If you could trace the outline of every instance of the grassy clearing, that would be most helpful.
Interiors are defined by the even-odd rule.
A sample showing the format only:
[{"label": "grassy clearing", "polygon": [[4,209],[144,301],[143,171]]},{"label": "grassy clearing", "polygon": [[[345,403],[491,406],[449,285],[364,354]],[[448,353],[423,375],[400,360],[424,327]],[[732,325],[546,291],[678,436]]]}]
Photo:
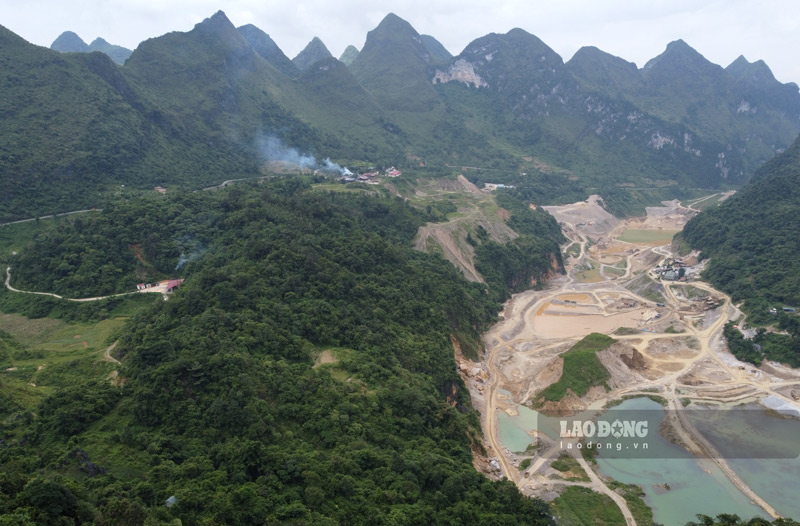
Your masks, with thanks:
[{"label": "grassy clearing", "polygon": [[584,283],[592,283],[599,282],[604,280],[601,274],[599,264],[590,260],[586,260],[586,262],[580,267],[576,269],[575,276],[578,281]]},{"label": "grassy clearing", "polygon": [[626,502],[630,511],[634,517],[637,525],[644,526],[654,526],[652,509],[643,501],[645,493],[640,486],[632,484],[626,484],[616,481],[611,481],[607,486],[611,489],[622,495]]},{"label": "grassy clearing", "polygon": [[603,281],[603,277],[601,276],[599,267],[593,269],[587,270],[576,273],[576,277],[580,283],[594,283],[598,282]]},{"label": "grassy clearing", "polygon": [[[59,389],[87,381],[105,379],[115,368],[115,364],[106,361],[103,355],[106,348],[115,340],[130,316],[155,301],[161,301],[160,295],[135,295],[116,305],[111,311],[112,317],[100,321],[72,322],[51,318],[29,318],[20,314],[0,313],[1,355],[0,383],[5,397],[14,405],[29,411],[35,411],[42,400]],[[38,301],[23,294],[14,294],[16,300],[23,304],[27,301]],[[75,304],[64,302],[64,309],[77,308]]]},{"label": "grassy clearing", "polygon": [[609,372],[597,357],[596,353],[609,347],[615,340],[608,336],[596,332],[588,335],[562,355],[564,362],[562,375],[559,381],[546,388],[540,395],[545,399],[551,401],[559,401],[564,397],[569,389],[579,396],[585,395],[591,387],[605,384],[610,377]]},{"label": "grassy clearing", "polygon": [[625,283],[625,287],[632,292],[654,302],[666,302],[663,293],[664,287],[660,283],[653,281],[646,273],[642,273],[634,279]]},{"label": "grassy clearing", "polygon": [[578,257],[580,254],[580,244],[578,243],[572,243],[564,250],[564,254],[568,257]]},{"label": "grassy clearing", "polygon": [[556,460],[551,463],[551,467],[559,472],[563,473],[563,478],[568,481],[587,482],[590,480],[586,473],[575,458],[567,453],[562,453]]},{"label": "grassy clearing", "polygon": [[612,266],[605,266],[604,271],[607,274],[615,275],[620,277],[625,275],[626,271],[624,269],[620,269]]},{"label": "grassy clearing", "polygon": [[385,195],[388,191],[379,185],[368,185],[360,183],[351,183],[346,185],[339,183],[322,183],[314,185],[314,190],[325,192],[351,193],[370,194],[368,195],[377,194]]},{"label": "grassy clearing", "polygon": [[703,289],[698,288],[690,285],[680,285],[678,286],[673,286],[673,291],[679,291],[688,299],[693,299],[698,298],[705,297],[709,295],[709,293]]},{"label": "grassy clearing", "polygon": [[619,240],[630,243],[647,244],[666,244],[671,242],[678,230],[654,230],[628,229],[623,232],[619,239]]},{"label": "grassy clearing", "polygon": [[615,503],[608,496],[597,493],[587,488],[573,486],[567,488],[561,495],[552,502],[553,511],[559,526],[586,526],[600,524],[607,526],[624,526],[626,523],[621,511]]},{"label": "grassy clearing", "polygon": [[30,319],[18,314],[0,314],[0,329],[9,333],[22,345],[31,350],[41,350],[50,352],[63,353],[75,350],[96,350],[105,347],[112,334],[119,330],[128,318],[124,317],[117,317],[94,323],[67,323],[61,320],[47,318],[35,319]]},{"label": "grassy clearing", "polygon": [[15,314],[1,314],[0,319],[0,328],[13,338],[13,349],[9,351],[6,366],[0,373],[5,394],[21,407],[33,410],[45,396],[51,394],[56,389],[89,379],[105,377],[116,367],[102,358],[105,349],[128,318],[121,317],[93,323],[66,323],[60,320],[44,319],[29,319]]}]

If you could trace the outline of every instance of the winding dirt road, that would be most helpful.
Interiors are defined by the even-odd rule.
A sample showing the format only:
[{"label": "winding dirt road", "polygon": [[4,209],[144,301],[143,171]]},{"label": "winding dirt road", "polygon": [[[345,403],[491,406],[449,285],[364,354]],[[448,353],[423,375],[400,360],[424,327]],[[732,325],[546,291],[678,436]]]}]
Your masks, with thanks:
[{"label": "winding dirt road", "polygon": [[20,290],[15,288],[10,285],[10,274],[11,268],[9,265],[6,270],[5,287],[12,292],[37,295],[48,296],[68,301],[77,302],[85,302],[96,301],[139,293],[139,291],[135,291],[115,294],[111,295],[94,297],[73,299],[74,298],[68,298],[52,293]]}]

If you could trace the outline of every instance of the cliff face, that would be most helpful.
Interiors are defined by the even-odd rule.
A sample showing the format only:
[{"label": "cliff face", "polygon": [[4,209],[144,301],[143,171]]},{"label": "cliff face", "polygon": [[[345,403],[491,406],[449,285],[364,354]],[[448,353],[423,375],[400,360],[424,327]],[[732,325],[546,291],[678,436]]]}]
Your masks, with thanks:
[{"label": "cliff face", "polygon": [[457,59],[450,67],[445,70],[436,70],[433,80],[433,84],[440,83],[445,83],[453,81],[462,82],[467,85],[475,88],[489,86],[475,71],[474,66],[471,62],[464,59]]}]

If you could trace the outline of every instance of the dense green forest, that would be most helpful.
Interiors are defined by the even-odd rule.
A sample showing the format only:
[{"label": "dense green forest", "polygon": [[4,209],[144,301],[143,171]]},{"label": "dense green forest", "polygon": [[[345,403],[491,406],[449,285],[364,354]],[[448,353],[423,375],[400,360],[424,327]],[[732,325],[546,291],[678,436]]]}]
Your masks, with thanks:
[{"label": "dense green forest", "polygon": [[735,302],[742,302],[750,322],[758,324],[775,324],[788,331],[791,337],[774,334],[763,334],[756,343],[762,346],[765,357],[793,364],[800,363],[800,343],[797,318],[793,315],[773,315],[768,312],[771,307],[781,312],[783,306],[800,306],[800,240],[797,236],[800,225],[800,139],[783,153],[762,167],[747,186],[716,208],[707,210],[692,219],[685,227],[679,239],[702,251],[702,257],[711,259],[704,275],[716,287],[730,294]]},{"label": "dense green forest", "polygon": [[[454,365],[452,337],[476,346],[479,334],[493,319],[498,306],[486,286],[465,281],[447,261],[410,249],[412,235],[429,218],[402,199],[319,193],[296,179],[168,198],[123,203],[48,231],[12,261],[21,278],[44,286],[48,274],[61,272],[57,264],[94,248],[110,251],[107,263],[73,267],[59,284],[63,291],[85,296],[83,286],[99,280],[96,290],[125,288],[147,262],[154,271],[185,277],[185,284],[165,301],[147,302],[113,338],[120,338],[114,354],[122,361],[119,382],[80,374],[87,365],[61,366],[62,387],[51,387],[37,406],[3,392],[0,456],[0,511],[6,524],[173,524],[179,518],[182,524],[552,524],[547,504],[523,497],[511,482],[491,482],[472,467],[472,450],[480,450],[480,424]],[[10,336],[1,335],[3,365],[15,363],[27,350]],[[37,257],[51,261],[23,271]],[[175,271],[181,251],[189,261]],[[113,307],[89,316],[108,317]],[[173,495],[178,502],[170,508],[164,502]]]}]

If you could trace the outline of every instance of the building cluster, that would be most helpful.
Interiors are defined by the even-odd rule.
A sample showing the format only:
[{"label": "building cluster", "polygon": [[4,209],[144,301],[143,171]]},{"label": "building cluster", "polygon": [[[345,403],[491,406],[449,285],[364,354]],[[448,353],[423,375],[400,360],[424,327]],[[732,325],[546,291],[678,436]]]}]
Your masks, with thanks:
[{"label": "building cluster", "polygon": [[484,183],[484,190],[491,191],[493,191],[497,189],[511,189],[516,188],[512,185],[508,185],[496,183]]},{"label": "building cluster", "polygon": [[137,284],[137,291],[144,292],[148,292],[171,293],[183,283],[184,279],[179,279],[164,280],[157,282]]},{"label": "building cluster", "polygon": [[686,281],[686,273],[687,265],[679,258],[672,258],[667,260],[663,265],[658,266],[653,269],[655,274],[663,280],[672,281]]},{"label": "building cluster", "polygon": [[707,296],[699,299],[700,304],[703,306],[704,310],[711,310],[717,307],[721,304],[720,300],[711,296]]},{"label": "building cluster", "polygon": [[375,185],[379,184],[378,177],[389,177],[391,178],[398,177],[403,174],[393,166],[384,171],[383,173],[378,170],[371,172],[366,172],[356,175],[351,172],[343,173],[339,180],[342,183],[349,183],[358,182]]}]

